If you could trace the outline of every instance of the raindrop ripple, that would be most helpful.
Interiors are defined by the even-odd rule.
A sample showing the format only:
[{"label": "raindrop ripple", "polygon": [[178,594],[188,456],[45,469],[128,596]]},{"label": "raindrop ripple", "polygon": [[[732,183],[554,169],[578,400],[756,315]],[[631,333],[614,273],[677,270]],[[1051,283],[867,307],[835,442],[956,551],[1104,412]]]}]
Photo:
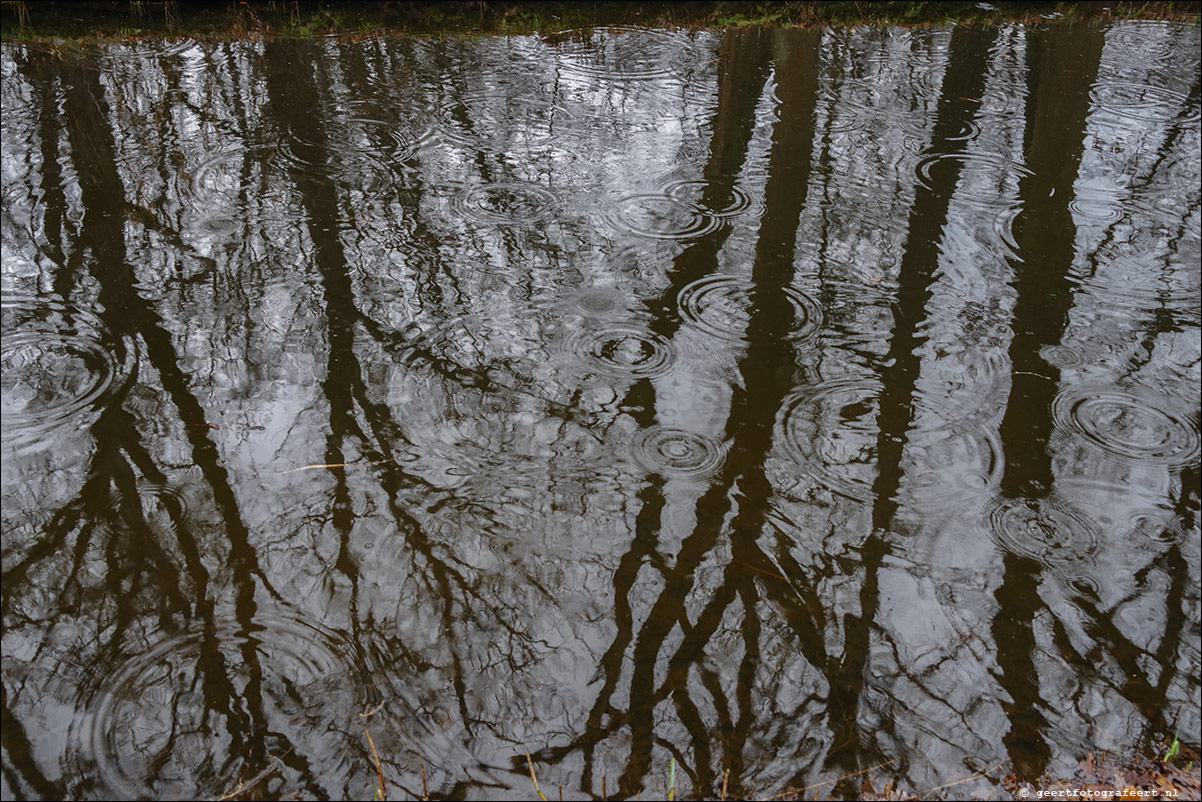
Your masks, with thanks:
[{"label": "raindrop ripple", "polygon": [[1087,387],[1063,389],[1052,402],[1053,418],[1058,426],[1080,432],[1089,443],[1114,456],[1133,463],[1185,467],[1198,458],[1200,440],[1197,420],[1175,410],[1166,402],[1149,394],[1135,394],[1120,388]]}]

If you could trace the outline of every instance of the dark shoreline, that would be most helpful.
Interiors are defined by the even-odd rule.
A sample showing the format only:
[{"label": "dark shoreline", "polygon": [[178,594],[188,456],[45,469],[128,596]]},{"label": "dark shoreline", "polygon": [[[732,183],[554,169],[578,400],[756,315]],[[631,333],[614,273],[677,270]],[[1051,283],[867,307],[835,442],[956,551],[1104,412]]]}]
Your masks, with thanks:
[{"label": "dark shoreline", "polygon": [[0,2],[0,35],[6,40],[75,39],[157,36],[226,37],[397,34],[432,36],[515,35],[608,25],[716,28],[746,26],[905,25],[1055,21],[1141,19],[1197,21],[1202,8],[1201,2],[1088,2],[1064,3],[1000,2],[627,2],[506,2],[498,0],[462,0],[443,2],[199,2],[117,2],[40,0],[36,3],[7,0]]}]

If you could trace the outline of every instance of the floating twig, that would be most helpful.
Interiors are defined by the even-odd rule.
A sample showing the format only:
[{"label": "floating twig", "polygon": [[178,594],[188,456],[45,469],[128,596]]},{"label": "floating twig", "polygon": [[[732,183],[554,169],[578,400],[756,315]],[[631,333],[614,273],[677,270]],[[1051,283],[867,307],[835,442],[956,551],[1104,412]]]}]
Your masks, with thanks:
[{"label": "floating twig", "polygon": [[[247,792],[256,785],[271,774],[277,771],[282,763],[279,757],[272,756],[271,759],[274,763],[268,766],[253,777],[245,781],[239,780],[236,788],[232,791],[218,798],[218,802],[223,802],[234,799]],[[282,755],[285,757],[293,750],[290,748]]]},{"label": "floating twig", "polygon": [[359,717],[367,718],[373,715],[378,712],[385,706],[386,700],[378,705],[367,713],[359,713]]}]

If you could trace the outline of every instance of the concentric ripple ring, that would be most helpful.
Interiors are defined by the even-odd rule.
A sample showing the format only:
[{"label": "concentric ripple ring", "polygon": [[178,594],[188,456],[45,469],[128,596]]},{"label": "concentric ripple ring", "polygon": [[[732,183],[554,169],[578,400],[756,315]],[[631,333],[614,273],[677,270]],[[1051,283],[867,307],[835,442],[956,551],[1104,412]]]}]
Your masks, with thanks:
[{"label": "concentric ripple ring", "polygon": [[1074,429],[1083,434],[1088,443],[1118,458],[1139,464],[1151,464],[1183,467],[1195,461],[1199,455],[1200,440],[1197,422],[1151,395],[1138,395],[1119,388],[1087,387],[1065,389],[1052,401],[1053,418],[1059,426]]},{"label": "concentric ripple ring", "polygon": [[653,426],[638,433],[632,444],[632,456],[636,463],[648,471],[668,477],[698,478],[710,475],[721,467],[726,453],[725,445],[712,437],[680,428],[667,426]]},{"label": "concentric ripple ring", "polygon": [[3,381],[3,428],[23,440],[98,408],[119,383],[132,375],[137,361],[133,347],[116,338],[94,314],[51,299],[5,296],[2,301],[3,336],[0,340],[0,359]]},{"label": "concentric ripple ring", "polygon": [[992,535],[1005,550],[1049,566],[1088,561],[1096,550],[1099,539],[1098,526],[1079,510],[1051,499],[1007,499],[996,505],[990,516]]},{"label": "concentric ripple ring", "polygon": [[[758,338],[748,331],[750,320],[755,309],[764,307],[757,297],[755,286],[750,280],[732,276],[712,276],[695,281],[682,289],[678,297],[678,305],[682,318],[690,325],[722,339],[739,341]],[[821,326],[822,316],[820,305],[804,293],[786,286],[779,291],[792,309],[793,319],[784,330],[789,339],[803,339],[809,337]]]},{"label": "concentric ripple ring", "polygon": [[452,207],[467,216],[488,224],[525,224],[538,222],[550,216],[555,209],[557,198],[551,190],[537,185],[516,182],[490,184],[469,189],[452,198]]},{"label": "concentric ripple ring", "polygon": [[612,225],[621,231],[652,239],[685,241],[704,237],[717,231],[723,225],[723,219],[667,194],[651,193],[629,195],[617,201],[607,215]]},{"label": "concentric ripple ring", "polygon": [[634,323],[613,323],[578,332],[572,336],[571,347],[594,369],[612,376],[654,377],[665,374],[675,362],[675,349],[666,339]]}]

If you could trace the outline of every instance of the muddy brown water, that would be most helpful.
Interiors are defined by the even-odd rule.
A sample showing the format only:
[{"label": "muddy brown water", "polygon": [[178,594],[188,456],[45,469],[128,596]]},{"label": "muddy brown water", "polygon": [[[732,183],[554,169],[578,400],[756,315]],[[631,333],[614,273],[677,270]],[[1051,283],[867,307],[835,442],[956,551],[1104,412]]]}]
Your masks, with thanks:
[{"label": "muddy brown water", "polygon": [[1087,752],[1128,747],[1144,733],[1200,742],[1199,317],[1202,303],[1198,25],[1121,21],[1103,25],[698,31],[610,28],[506,38],[112,42],[82,46],[2,45],[3,710],[1,790],[5,798],[212,798],[235,791],[271,798],[371,798],[377,781],[370,732],[390,798],[434,797],[529,798],[528,751],[543,790],[570,798],[665,798],[673,760],[679,798],[776,794],[806,785],[819,795],[854,796],[864,779],[917,793],[968,777],[955,794],[999,796],[1004,774],[1066,774]]}]

